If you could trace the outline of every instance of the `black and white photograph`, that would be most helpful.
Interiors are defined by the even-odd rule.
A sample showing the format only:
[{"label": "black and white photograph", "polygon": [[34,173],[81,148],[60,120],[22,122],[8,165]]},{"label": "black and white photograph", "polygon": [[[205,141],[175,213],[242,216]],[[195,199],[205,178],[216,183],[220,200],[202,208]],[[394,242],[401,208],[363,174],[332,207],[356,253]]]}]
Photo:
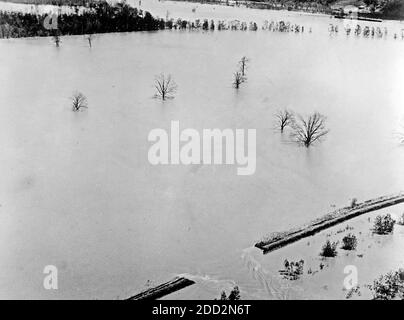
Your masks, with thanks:
[{"label": "black and white photograph", "polygon": [[[0,300],[128,300],[154,301],[148,312],[151,316],[202,314],[248,315],[255,305],[250,301],[268,300],[404,300],[404,0],[0,0]],[[169,307],[172,301],[205,301],[193,307]]]}]

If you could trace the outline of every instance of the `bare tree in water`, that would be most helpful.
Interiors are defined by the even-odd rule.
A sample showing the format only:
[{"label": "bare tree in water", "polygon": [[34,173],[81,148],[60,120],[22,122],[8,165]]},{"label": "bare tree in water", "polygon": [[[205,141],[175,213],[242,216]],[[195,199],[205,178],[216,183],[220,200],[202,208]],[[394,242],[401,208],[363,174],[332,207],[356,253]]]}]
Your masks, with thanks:
[{"label": "bare tree in water", "polygon": [[90,48],[92,48],[92,41],[94,37],[94,35],[92,34],[88,34],[86,37],[87,40]]},{"label": "bare tree in water", "polygon": [[80,111],[80,109],[84,108],[88,108],[87,105],[87,100],[85,96],[81,93],[79,92],[75,92],[71,98],[72,102],[72,110],[75,112]]},{"label": "bare tree in water", "polygon": [[297,121],[294,122],[293,127],[293,131],[292,136],[297,142],[302,144],[306,147],[310,146],[315,142],[319,140],[326,135],[330,131],[325,128],[325,123],[326,117],[317,112],[316,112],[306,118],[299,116]]},{"label": "bare tree in water", "polygon": [[241,72],[238,72],[238,71],[234,73],[234,79],[233,84],[236,89],[239,89],[240,85],[245,81],[245,79]]},{"label": "bare tree in water", "polygon": [[276,127],[282,132],[284,131],[285,127],[290,126],[292,126],[294,122],[294,116],[293,112],[290,111],[285,109],[286,110],[282,110],[278,111],[275,115],[276,121]]},{"label": "bare tree in water", "polygon": [[177,85],[172,79],[171,75],[166,76],[165,74],[161,74],[155,77],[155,84],[154,84],[156,91],[156,96],[162,98],[160,99],[165,100],[168,98],[173,97],[173,95],[177,90],[178,86]]},{"label": "bare tree in water", "polygon": [[247,62],[248,64],[249,60],[246,56],[243,56],[239,62],[240,66],[240,69],[242,76],[245,76],[246,71],[247,67]]},{"label": "bare tree in water", "polygon": [[54,37],[53,35],[53,40],[55,44],[56,47],[59,47],[60,45],[60,41],[61,43],[60,37],[58,33],[55,33]]}]

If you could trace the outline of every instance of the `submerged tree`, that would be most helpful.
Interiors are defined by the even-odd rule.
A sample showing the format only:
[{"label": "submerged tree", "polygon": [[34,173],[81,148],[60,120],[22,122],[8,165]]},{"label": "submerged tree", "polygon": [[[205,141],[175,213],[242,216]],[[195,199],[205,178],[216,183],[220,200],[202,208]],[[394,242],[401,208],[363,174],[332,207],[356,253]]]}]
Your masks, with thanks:
[{"label": "submerged tree", "polygon": [[173,95],[177,90],[177,85],[172,79],[171,75],[166,76],[165,74],[161,74],[155,77],[155,84],[154,84],[156,91],[156,97],[160,97],[162,100],[166,100],[168,98],[173,97]]},{"label": "submerged tree", "polygon": [[240,66],[240,69],[242,76],[245,76],[246,71],[247,67],[247,62],[248,64],[249,60],[246,56],[243,56],[239,62]]},{"label": "submerged tree", "polygon": [[231,291],[228,297],[227,296],[225,291],[222,291],[221,295],[220,300],[232,300],[232,301],[236,300],[240,300],[240,291],[238,287],[239,286],[235,286]]},{"label": "submerged tree", "polygon": [[275,115],[276,121],[276,127],[282,132],[284,131],[285,127],[293,125],[294,121],[294,116],[293,112],[290,111],[285,109],[286,110],[282,110],[278,111]]},{"label": "submerged tree", "polygon": [[88,108],[87,105],[87,100],[85,96],[81,93],[79,92],[75,92],[71,98],[72,102],[72,110],[75,112],[80,111],[80,109],[84,108]]},{"label": "submerged tree", "polygon": [[53,35],[53,40],[55,44],[56,47],[59,47],[60,45],[60,41],[61,43],[60,37],[58,33],[55,33],[54,37]]},{"label": "submerged tree", "polygon": [[304,264],[304,260],[302,259],[299,261],[290,261],[290,262],[286,259],[285,258],[284,265],[284,269],[279,271],[280,274],[282,274],[284,279],[291,280],[296,280],[300,278],[300,277],[303,273]]},{"label": "submerged tree", "polygon": [[234,73],[234,79],[233,84],[236,89],[239,89],[240,85],[245,81],[245,79],[241,72],[238,72],[238,71]]},{"label": "submerged tree", "polygon": [[92,48],[92,41],[94,37],[94,35],[92,34],[88,34],[86,37],[87,40],[90,48]]},{"label": "submerged tree", "polygon": [[240,292],[238,286],[235,286],[232,291],[231,291],[229,295],[228,300],[240,300]]},{"label": "submerged tree", "polygon": [[210,30],[213,30],[211,31],[215,30],[215,27],[214,20],[211,20],[210,25]]},{"label": "submerged tree", "polygon": [[374,221],[374,225],[372,231],[377,234],[382,235],[384,235],[389,234],[393,232],[395,223],[396,221],[392,218],[390,214],[386,214],[386,215],[377,215]]},{"label": "submerged tree", "polygon": [[298,117],[298,120],[293,123],[293,131],[292,136],[297,142],[302,144],[306,147],[310,146],[315,142],[319,140],[326,135],[330,131],[326,129],[325,124],[326,117],[317,112],[316,112],[305,119],[301,116]]}]

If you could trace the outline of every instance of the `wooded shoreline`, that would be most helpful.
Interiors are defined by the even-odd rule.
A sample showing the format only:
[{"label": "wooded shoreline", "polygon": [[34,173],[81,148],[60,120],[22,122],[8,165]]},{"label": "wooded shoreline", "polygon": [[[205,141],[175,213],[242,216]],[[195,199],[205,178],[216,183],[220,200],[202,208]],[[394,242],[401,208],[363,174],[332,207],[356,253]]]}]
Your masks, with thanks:
[{"label": "wooded shoreline", "polygon": [[132,7],[124,2],[117,3],[112,5],[103,0],[98,2],[82,12],[79,12],[79,8],[71,13],[65,13],[57,15],[57,25],[45,26],[46,22],[48,18],[48,14],[44,14],[0,11],[0,38],[19,38],[49,36],[78,35],[119,32],[148,31],[156,31],[165,28],[165,20],[154,18],[149,12],[145,12]]}]

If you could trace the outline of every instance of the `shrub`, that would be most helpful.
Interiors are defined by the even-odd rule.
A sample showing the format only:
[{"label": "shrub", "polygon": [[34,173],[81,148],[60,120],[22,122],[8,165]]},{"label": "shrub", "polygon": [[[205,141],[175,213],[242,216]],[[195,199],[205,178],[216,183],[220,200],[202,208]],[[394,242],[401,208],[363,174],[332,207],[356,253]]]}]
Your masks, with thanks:
[{"label": "shrub", "polygon": [[220,300],[240,300],[240,292],[238,286],[235,286],[231,291],[228,297],[226,296],[226,292],[224,291],[222,291],[221,295]]},{"label": "shrub", "polygon": [[397,222],[397,224],[402,225],[404,225],[404,213],[403,213]]},{"label": "shrub", "polygon": [[382,235],[388,234],[392,232],[394,228],[395,219],[394,221],[394,218],[393,220],[390,214],[385,214],[387,215],[378,215],[375,219],[373,229],[372,229],[374,233]]},{"label": "shrub", "polygon": [[359,285],[358,285],[354,287],[349,290],[346,296],[346,299],[350,299],[351,298],[355,295],[361,296],[360,287]]},{"label": "shrub", "polygon": [[303,273],[304,261],[302,258],[300,261],[292,262],[294,261],[289,262],[286,258],[284,264],[284,269],[279,271],[283,276],[285,279],[292,280],[297,280]]},{"label": "shrub", "polygon": [[342,241],[343,243],[341,248],[345,250],[355,250],[357,246],[357,240],[356,236],[352,234],[349,234],[343,238]]},{"label": "shrub", "polygon": [[385,275],[380,276],[378,279],[374,280],[373,285],[368,285],[368,288],[372,291],[373,299],[378,300],[389,300],[397,298],[404,299],[404,270],[402,269],[395,272],[390,272]]},{"label": "shrub", "polygon": [[240,300],[240,292],[238,286],[235,286],[232,291],[231,291],[229,295],[228,300]]},{"label": "shrub", "polygon": [[220,300],[227,300],[227,296],[225,291],[222,291],[221,295]]},{"label": "shrub", "polygon": [[320,253],[321,256],[324,257],[333,257],[337,256],[337,248],[338,242],[332,242],[332,243],[328,240],[327,240]]}]

